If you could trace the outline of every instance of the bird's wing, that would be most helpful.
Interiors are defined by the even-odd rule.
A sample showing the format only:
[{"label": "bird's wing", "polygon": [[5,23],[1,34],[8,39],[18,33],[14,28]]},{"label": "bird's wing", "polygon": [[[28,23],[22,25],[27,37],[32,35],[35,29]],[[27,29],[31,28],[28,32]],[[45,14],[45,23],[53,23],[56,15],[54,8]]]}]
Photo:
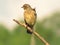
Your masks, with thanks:
[{"label": "bird's wing", "polygon": [[36,11],[34,7],[33,9],[35,11]]},{"label": "bird's wing", "polygon": [[35,11],[34,15],[37,15],[36,12],[35,8],[33,8],[34,13]]}]

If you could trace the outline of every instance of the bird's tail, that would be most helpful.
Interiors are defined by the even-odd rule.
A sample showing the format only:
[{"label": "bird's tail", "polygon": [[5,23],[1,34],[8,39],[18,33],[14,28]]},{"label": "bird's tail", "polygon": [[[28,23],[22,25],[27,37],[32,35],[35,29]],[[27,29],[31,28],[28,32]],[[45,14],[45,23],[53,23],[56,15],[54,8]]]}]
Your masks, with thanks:
[{"label": "bird's tail", "polygon": [[[33,33],[28,30],[30,29],[27,29],[27,33],[30,34],[31,34]],[[29,27],[32,29],[33,31],[33,27]]]}]

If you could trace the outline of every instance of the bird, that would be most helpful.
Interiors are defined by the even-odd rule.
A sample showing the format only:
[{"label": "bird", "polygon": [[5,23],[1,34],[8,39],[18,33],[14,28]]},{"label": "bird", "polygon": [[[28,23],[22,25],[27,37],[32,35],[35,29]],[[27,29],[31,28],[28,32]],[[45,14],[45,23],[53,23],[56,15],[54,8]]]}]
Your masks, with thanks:
[{"label": "bird", "polygon": [[[35,26],[37,16],[35,8],[32,8],[29,4],[25,4],[21,7],[24,9],[24,18],[25,24],[33,30],[34,24]],[[30,32],[29,29],[27,29],[27,33],[30,34],[32,34],[31,30]]]}]

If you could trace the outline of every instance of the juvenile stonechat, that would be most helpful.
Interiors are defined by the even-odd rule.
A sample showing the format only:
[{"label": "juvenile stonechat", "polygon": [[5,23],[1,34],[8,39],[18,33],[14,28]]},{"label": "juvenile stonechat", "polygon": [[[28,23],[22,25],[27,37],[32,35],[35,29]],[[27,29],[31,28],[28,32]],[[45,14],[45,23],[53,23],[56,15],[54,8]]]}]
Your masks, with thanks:
[{"label": "juvenile stonechat", "polygon": [[[21,7],[24,9],[24,18],[25,24],[31,28],[33,31],[33,27],[35,24],[37,15],[36,14],[36,10],[32,8],[29,4],[25,4]],[[27,33],[32,34],[32,32],[30,32],[27,28]]]}]

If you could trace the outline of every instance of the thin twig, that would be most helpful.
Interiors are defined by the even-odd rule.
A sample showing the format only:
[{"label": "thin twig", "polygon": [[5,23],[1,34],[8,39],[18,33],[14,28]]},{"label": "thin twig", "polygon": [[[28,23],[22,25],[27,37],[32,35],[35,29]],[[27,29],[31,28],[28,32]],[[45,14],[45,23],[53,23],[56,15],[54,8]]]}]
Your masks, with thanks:
[{"label": "thin twig", "polygon": [[34,32],[32,33],[37,36],[45,45],[49,45],[49,43],[40,35],[36,32],[35,31],[31,31],[33,30],[24,23],[21,23],[18,21],[14,19],[12,20],[14,21],[18,24],[28,29],[29,29],[30,32]]}]

